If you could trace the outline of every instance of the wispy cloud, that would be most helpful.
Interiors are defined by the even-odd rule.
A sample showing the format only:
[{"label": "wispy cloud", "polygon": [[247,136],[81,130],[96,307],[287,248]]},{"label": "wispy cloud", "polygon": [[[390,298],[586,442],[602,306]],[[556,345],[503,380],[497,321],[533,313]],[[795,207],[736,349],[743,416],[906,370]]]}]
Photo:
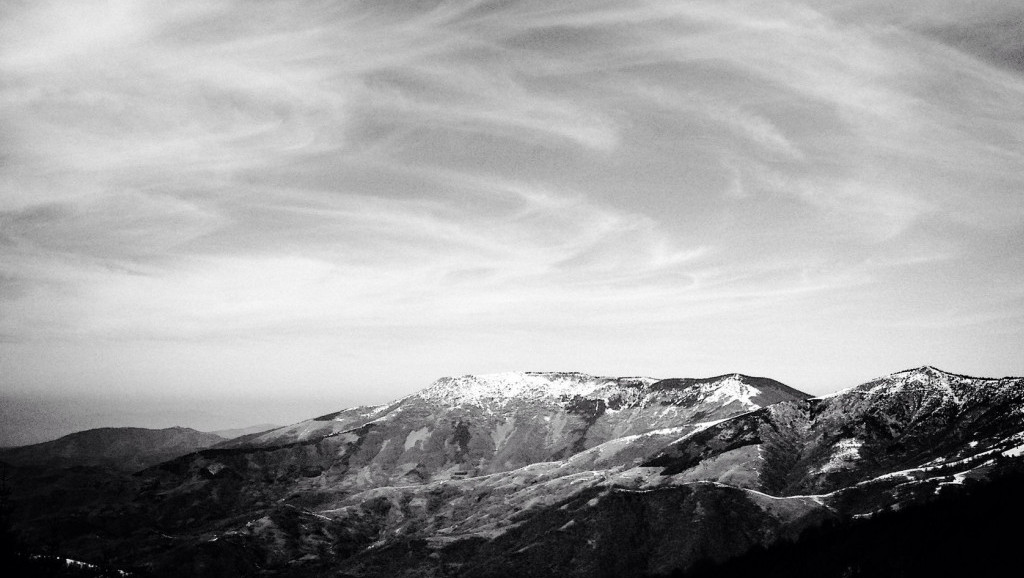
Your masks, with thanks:
[{"label": "wispy cloud", "polygon": [[[879,327],[964,326],[985,318],[1020,340],[1019,293],[1005,288],[1021,286],[1024,167],[1024,81],[1013,51],[1021,9],[1012,2],[992,2],[758,1],[447,2],[191,1],[169,3],[98,1],[5,3],[0,11],[0,333],[7,344],[6,365],[29,348],[43,359],[69,344],[97,341],[114,353],[157,342],[216,349],[241,339],[260,343],[261,364],[274,362],[264,343],[293,339],[337,340],[363,365],[389,347],[412,351],[406,374],[422,379],[456,361],[440,351],[464,348],[499,370],[546,359],[530,342],[583,366],[650,364],[651,352],[686,351],[694,366],[666,357],[649,372],[708,371],[730,355],[762,360],[755,369],[771,374],[771,360],[805,378],[814,374],[812,356],[848,368],[870,354],[880,367],[903,342],[853,355],[804,335],[824,331],[816,311],[864,342],[881,342]],[[582,331],[592,332],[589,356],[566,353]],[[497,333],[512,355],[482,348]],[[617,357],[609,353],[618,336],[634,345]],[[946,356],[955,337],[929,350]],[[788,352],[767,342],[801,343]],[[19,368],[18,378],[32,381],[32,368]],[[433,348],[423,338],[444,333]]]}]

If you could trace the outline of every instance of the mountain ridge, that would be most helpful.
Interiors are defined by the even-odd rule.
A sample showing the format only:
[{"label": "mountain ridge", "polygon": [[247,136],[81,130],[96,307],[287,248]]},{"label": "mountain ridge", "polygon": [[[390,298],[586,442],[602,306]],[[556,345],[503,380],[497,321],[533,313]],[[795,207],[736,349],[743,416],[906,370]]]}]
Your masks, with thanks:
[{"label": "mountain ridge", "polygon": [[[730,412],[745,411],[784,399],[811,397],[805,393],[766,378],[756,378],[734,373],[708,378],[601,377],[579,372],[508,372],[502,373],[439,378],[426,387],[387,404],[348,408],[274,430],[256,438],[244,440],[249,445],[264,443],[274,445],[337,434],[389,418],[397,410],[425,404],[432,410],[442,409],[469,412],[479,409],[490,415],[507,411],[514,412],[525,404],[543,402],[548,409],[561,408],[575,414],[616,412],[625,407],[633,408],[655,403],[679,407],[704,403],[726,406],[734,404]],[[721,386],[727,386],[718,398],[713,397]],[[665,426],[653,424],[646,429],[658,429]],[[686,387],[666,387],[685,383]],[[225,447],[241,445],[228,442]],[[761,385],[765,390],[758,389],[753,383]],[[579,405],[583,399],[591,402]]]},{"label": "mountain ridge", "polygon": [[[441,378],[419,392],[381,406],[350,408],[182,456],[136,473],[128,484],[137,489],[117,494],[156,531],[152,538],[124,537],[127,563],[209,576],[217,561],[232,560],[241,573],[383,576],[414,578],[453,576],[642,576],[676,572],[704,559],[720,561],[798,534],[829,519],[870,515],[879,510],[911,504],[1001,471],[1006,460],[1019,462],[1024,452],[1024,378],[969,378],[923,366],[883,376],[827,396],[812,397],[773,380],[732,373],[708,378],[604,378],[565,371]],[[72,552],[85,561],[98,545],[83,535]],[[509,398],[513,391],[528,391],[528,396]],[[174,542],[161,541],[160,533],[176,537]]]},{"label": "mountain ridge", "polygon": [[33,465],[55,467],[84,466],[111,467],[126,471],[135,471],[226,441],[219,435],[180,426],[156,429],[136,427],[101,427],[68,434],[54,440],[0,450],[0,460],[23,465]]}]

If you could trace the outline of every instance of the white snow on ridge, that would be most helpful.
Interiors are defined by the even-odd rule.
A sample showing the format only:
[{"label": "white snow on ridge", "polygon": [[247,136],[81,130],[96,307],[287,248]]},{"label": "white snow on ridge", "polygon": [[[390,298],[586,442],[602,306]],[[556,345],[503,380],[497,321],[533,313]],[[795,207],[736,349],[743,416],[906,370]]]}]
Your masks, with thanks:
[{"label": "white snow on ridge", "polygon": [[864,443],[860,440],[855,438],[845,438],[837,442],[834,446],[829,461],[816,470],[816,473],[821,474],[843,469],[851,466],[856,461],[860,459],[860,449]]},{"label": "white snow on ridge", "polygon": [[[59,560],[63,560],[65,567],[70,569],[91,570],[101,570],[102,568],[96,565],[89,563],[69,558],[52,557],[41,555],[32,555],[31,558],[37,560],[54,559]],[[130,572],[118,569],[107,569],[108,572],[113,571],[119,576],[131,576]]]},{"label": "white snow on ridge", "polygon": [[387,409],[394,404],[381,404],[383,405],[370,406],[367,411],[363,412],[362,415],[364,417],[372,417],[379,414]]},{"label": "white snow on ridge", "polygon": [[[600,459],[607,459],[619,451],[636,441],[646,437],[675,435],[691,429],[694,426],[686,425],[667,428],[658,429],[636,434],[619,437],[612,439],[587,450],[579,453],[569,458],[570,463],[574,459],[584,459],[589,456],[598,455]],[[704,424],[694,424],[699,426]]]},{"label": "white snow on ridge", "polygon": [[[531,373],[510,372],[504,373],[442,378],[418,394],[422,399],[448,404],[452,406],[465,405],[482,405],[486,402],[504,405],[513,400],[535,400],[545,398],[567,396],[587,396],[602,387],[614,382],[608,379],[580,373]],[[644,383],[654,383],[653,379],[645,380]]]},{"label": "white snow on ridge", "polygon": [[842,396],[856,392],[858,386],[853,386],[849,387],[843,388],[830,393],[814,397],[813,399],[821,400],[833,398]]},{"label": "white snow on ridge", "polygon": [[955,376],[929,366],[909,369],[872,379],[863,384],[840,389],[830,393],[815,397],[814,399],[828,399],[848,395],[862,395],[875,396],[883,394],[894,393],[903,389],[908,385],[924,385],[941,387],[949,394],[956,398],[951,386],[951,379]]},{"label": "white snow on ridge", "polygon": [[1020,445],[1011,449],[1003,451],[1002,455],[1006,457],[1019,457],[1024,455],[1024,445]]},{"label": "white snow on ridge", "polygon": [[[712,421],[691,423],[683,427],[693,429],[682,436],[672,441],[670,445],[674,445],[697,433],[724,422],[735,419],[730,417]],[[667,428],[662,430],[656,430],[652,432],[648,432],[649,434],[668,433],[673,433],[670,431],[677,428]]]},{"label": "white snow on ridge", "polygon": [[860,385],[843,389],[814,398],[817,399],[826,399],[850,395],[858,395],[874,398],[879,396],[894,395],[904,391],[916,391],[923,390],[939,395],[947,401],[962,407],[966,401],[962,396],[965,387],[994,380],[983,378],[972,378],[948,373],[930,366],[925,366],[901,371],[885,376],[878,377]]},{"label": "white snow on ridge", "polygon": [[706,396],[704,402],[717,402],[725,405],[734,401],[738,402],[748,409],[757,409],[761,406],[753,402],[752,398],[762,393],[760,390],[742,382],[741,376],[734,374],[716,382],[712,382],[701,385],[701,394]]},{"label": "white snow on ridge", "polygon": [[[606,388],[640,387],[650,393],[646,388],[659,380],[652,378],[631,377],[627,378],[610,378],[572,372],[532,373],[510,372],[504,373],[441,378],[416,395],[423,399],[455,407],[461,405],[505,405],[514,400],[536,400],[545,398],[588,397]],[[752,399],[762,393],[759,389],[745,383],[742,375],[732,374],[716,381],[710,381],[691,386],[701,402],[725,405],[738,401],[747,411],[760,408]]]}]

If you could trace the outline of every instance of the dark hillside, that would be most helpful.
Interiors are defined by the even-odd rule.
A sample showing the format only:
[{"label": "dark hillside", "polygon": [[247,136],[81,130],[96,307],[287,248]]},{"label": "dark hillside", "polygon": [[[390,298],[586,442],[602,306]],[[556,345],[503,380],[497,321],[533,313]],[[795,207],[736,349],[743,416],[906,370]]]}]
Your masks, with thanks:
[{"label": "dark hillside", "polygon": [[1020,540],[1024,531],[1024,467],[1016,463],[1009,472],[990,482],[968,481],[961,487],[947,487],[942,494],[929,502],[910,505],[895,511],[886,510],[867,518],[830,522],[803,532],[796,542],[783,541],[766,549],[757,547],[744,555],[720,564],[704,560],[689,571],[670,574],[676,578],[734,578],[756,576],[760,578],[921,578],[977,576],[984,577],[1016,575],[1020,562]]},{"label": "dark hillside", "polygon": [[95,428],[78,432],[48,442],[0,450],[0,460],[13,464],[29,466],[64,467],[83,466],[106,467],[128,472],[133,472],[226,441],[223,437],[214,434],[181,427],[158,429],[127,427]]}]

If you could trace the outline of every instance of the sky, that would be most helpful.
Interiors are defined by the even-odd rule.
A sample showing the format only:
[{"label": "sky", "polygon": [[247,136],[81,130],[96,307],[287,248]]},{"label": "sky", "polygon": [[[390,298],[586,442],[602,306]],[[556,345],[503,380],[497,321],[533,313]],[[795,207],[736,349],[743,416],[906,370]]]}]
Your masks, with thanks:
[{"label": "sky", "polygon": [[440,376],[527,370],[571,370],[603,375],[702,377],[734,372],[768,376],[816,395],[924,363],[975,376],[1024,375],[1024,6],[1015,0],[955,1],[414,0],[312,1],[301,0],[51,1],[0,0],[0,368],[4,421],[0,445],[101,425],[240,427],[260,422],[288,423],[354,405],[380,403],[416,391]]}]

